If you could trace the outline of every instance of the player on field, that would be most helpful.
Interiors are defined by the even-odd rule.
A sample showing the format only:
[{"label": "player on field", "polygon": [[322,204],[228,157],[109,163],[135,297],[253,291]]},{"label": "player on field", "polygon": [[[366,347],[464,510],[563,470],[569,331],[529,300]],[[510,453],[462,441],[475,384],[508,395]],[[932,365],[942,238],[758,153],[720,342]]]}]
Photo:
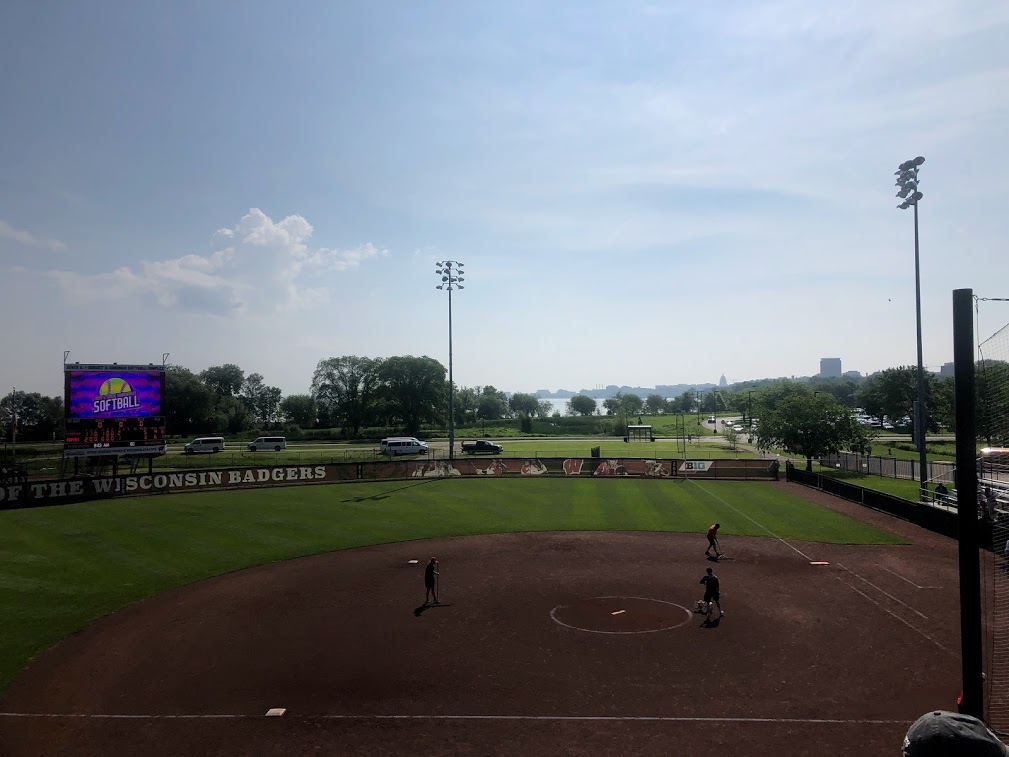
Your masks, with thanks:
[{"label": "player on field", "polygon": [[706,575],[701,578],[700,583],[705,585],[704,603],[706,616],[710,619],[711,611],[711,603],[713,601],[719,612],[719,619],[725,614],[720,605],[719,578],[713,574],[713,570],[710,567],[706,569]]},{"label": "player on field", "polygon": [[432,597],[435,605],[439,605],[437,586],[437,578],[439,575],[439,563],[437,559],[432,557],[425,568],[424,578],[425,588],[425,600],[424,605],[429,605]]},{"label": "player on field", "polygon": [[705,556],[710,556],[710,550],[714,549],[716,558],[721,557],[721,554],[718,547],[717,536],[717,532],[720,527],[720,523],[715,523],[709,527],[707,533],[708,547],[705,552]]}]

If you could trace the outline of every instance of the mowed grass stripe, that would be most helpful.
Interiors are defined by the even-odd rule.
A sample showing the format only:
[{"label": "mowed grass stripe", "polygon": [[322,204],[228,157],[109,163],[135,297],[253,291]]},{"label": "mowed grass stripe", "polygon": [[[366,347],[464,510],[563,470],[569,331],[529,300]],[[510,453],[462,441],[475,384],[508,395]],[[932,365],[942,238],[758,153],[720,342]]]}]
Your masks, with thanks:
[{"label": "mowed grass stripe", "polygon": [[399,541],[488,533],[557,530],[637,530],[702,533],[713,521],[722,523],[722,533],[765,537],[767,533],[722,503],[729,503],[784,538],[850,544],[901,543],[896,536],[842,516],[762,482],[704,482],[699,485],[664,480],[471,479],[380,482],[159,496],[0,512],[0,689],[5,688],[32,656],[94,620],[123,606],[189,582],[264,563],[328,551]]}]

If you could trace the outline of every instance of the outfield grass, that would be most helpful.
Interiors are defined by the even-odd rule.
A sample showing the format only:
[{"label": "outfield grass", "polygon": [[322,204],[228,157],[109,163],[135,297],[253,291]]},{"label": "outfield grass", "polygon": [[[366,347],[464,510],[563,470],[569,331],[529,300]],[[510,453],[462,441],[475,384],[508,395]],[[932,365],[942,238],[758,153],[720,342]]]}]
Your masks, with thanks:
[{"label": "outfield grass", "polygon": [[[872,446],[873,456],[885,458],[889,457],[904,460],[919,461],[919,453],[911,442],[900,442],[886,443],[877,440]],[[954,462],[956,457],[955,448],[955,443],[941,441],[937,442],[926,442],[926,457],[929,462]],[[980,453],[980,444],[977,449]]]},{"label": "outfield grass", "polygon": [[260,564],[306,555],[374,544],[460,535],[547,530],[637,530],[703,533],[712,522],[721,522],[723,535],[767,536],[766,532],[732,508],[744,513],[783,538],[850,544],[902,543],[898,537],[758,482],[682,482],[642,479],[606,480],[454,480],[398,481],[159,496],[0,512],[0,691],[32,656],[90,622],[128,604],[193,581]]},{"label": "outfield grass", "polygon": [[[545,458],[590,457],[592,447],[599,446],[601,458],[618,459],[636,458],[659,459],[682,459],[684,455],[682,442],[668,441],[626,443],[619,439],[608,438],[599,440],[585,439],[572,441],[548,439],[499,441],[503,448],[502,457],[540,457]],[[698,460],[754,458],[759,456],[741,448],[734,450],[717,442],[700,442],[696,440],[687,444],[687,455],[689,459]],[[466,458],[464,453],[456,456]]]},{"label": "outfield grass", "polygon": [[876,475],[833,469],[814,465],[814,470],[826,476],[847,482],[853,485],[881,492],[905,499],[915,504],[919,501],[919,484],[918,480],[889,478]]},{"label": "outfield grass", "polygon": [[[173,445],[168,454],[153,458],[153,469],[159,471],[172,470],[213,469],[249,466],[292,465],[306,465],[376,461],[382,458],[376,454],[377,446],[368,444],[341,444],[293,445],[279,452],[269,451],[249,452],[242,445],[233,442],[220,453],[185,455],[179,445]],[[573,439],[561,437],[538,437],[534,438],[502,441],[503,457],[590,457],[592,447],[601,446],[605,458],[643,458],[680,459],[684,456],[682,443],[673,440],[650,443],[624,443],[621,438],[607,437]],[[687,445],[688,458],[696,459],[753,458],[756,454],[740,449],[732,451],[725,444],[695,440]],[[56,476],[62,469],[63,462],[56,452],[51,456],[30,456],[26,454],[20,459],[31,475]],[[128,463],[120,464],[119,472],[129,472]],[[147,469],[146,458],[139,461],[141,472]],[[87,472],[86,461],[79,462],[82,472]],[[459,435],[456,444],[463,440],[478,437],[466,437]],[[444,445],[447,440],[433,440]]]}]

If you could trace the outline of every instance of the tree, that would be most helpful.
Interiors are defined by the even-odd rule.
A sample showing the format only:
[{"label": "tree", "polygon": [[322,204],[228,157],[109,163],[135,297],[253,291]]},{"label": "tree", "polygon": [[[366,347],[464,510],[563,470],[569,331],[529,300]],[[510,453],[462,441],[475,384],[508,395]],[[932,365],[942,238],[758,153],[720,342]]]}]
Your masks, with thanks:
[{"label": "tree", "polygon": [[647,396],[645,400],[645,409],[649,415],[659,415],[667,409],[667,401],[659,394],[654,394],[654,393]]},{"label": "tree", "polygon": [[597,403],[595,399],[584,395],[576,395],[569,400],[567,404],[568,412],[572,415],[590,416],[596,412],[597,407]]},{"label": "tree", "polygon": [[554,412],[554,408],[553,404],[546,400],[538,401],[537,415],[541,418],[549,417],[552,413],[559,418],[560,412]]},{"label": "tree", "polygon": [[241,390],[245,379],[244,371],[238,366],[230,363],[219,366],[211,366],[200,373],[199,378],[217,395],[223,397],[230,397],[237,396]]},{"label": "tree", "polygon": [[692,413],[697,409],[698,395],[694,390],[686,390],[674,400],[671,404],[673,412]]},{"label": "tree", "polygon": [[478,405],[477,414],[479,419],[486,420],[495,420],[504,418],[509,411],[509,406],[508,401],[503,391],[500,391],[488,384],[481,389],[478,399]]},{"label": "tree", "polygon": [[36,392],[28,392],[13,390],[0,400],[0,426],[3,430],[2,439],[13,439],[14,416],[17,416],[17,440],[22,441],[47,441],[52,439],[54,434],[62,429],[64,413],[64,405],[62,397],[48,397]]},{"label": "tree", "polygon": [[214,425],[214,395],[204,382],[189,370],[178,366],[168,366],[166,370],[163,405],[167,428],[170,433],[186,435],[195,432],[203,432],[210,433],[223,431],[222,427]]},{"label": "tree", "polygon": [[955,429],[954,378],[940,376],[933,379],[931,396],[928,409],[929,418],[939,427],[944,427],[951,430]]},{"label": "tree", "polygon": [[230,433],[237,433],[254,428],[255,420],[253,414],[240,396],[217,396],[214,400],[214,407],[212,427],[216,429],[223,429]]},{"label": "tree", "polygon": [[508,405],[512,413],[517,416],[522,416],[531,417],[539,414],[540,408],[540,402],[534,395],[523,393],[514,393],[508,400]]},{"label": "tree", "polygon": [[806,470],[812,470],[812,459],[844,449],[860,449],[865,446],[869,430],[856,422],[849,409],[836,401],[833,396],[826,394],[815,395],[808,387],[800,384],[785,382],[762,393],[761,418],[757,432],[758,446],[762,449],[778,447],[792,454],[800,454],[807,459]]},{"label": "tree", "polygon": [[815,377],[810,380],[809,385],[812,390],[832,395],[838,402],[853,409],[856,405],[856,397],[860,383],[851,377]]},{"label": "tree", "polygon": [[644,403],[639,395],[632,393],[622,396],[621,409],[627,417],[641,415],[644,409]]},{"label": "tree", "polygon": [[281,412],[285,420],[302,428],[309,428],[315,425],[317,414],[317,405],[314,397],[310,394],[288,395],[280,404]]},{"label": "tree", "polygon": [[[895,368],[888,368],[867,378],[857,396],[860,405],[871,415],[882,420],[885,415],[894,423],[906,416],[914,420],[914,409],[917,398],[917,368],[912,366],[902,366]],[[936,432],[939,427],[932,406],[932,396],[937,378],[927,370],[924,374],[925,402],[928,416],[925,420],[925,428]]]},{"label": "tree", "polygon": [[256,420],[263,424],[268,424],[276,421],[279,413],[279,407],[282,395],[281,390],[276,387],[266,385],[262,374],[254,373],[246,377],[241,390],[241,396]]},{"label": "tree", "polygon": [[400,419],[407,433],[417,434],[422,423],[442,417],[447,398],[446,369],[439,361],[429,357],[398,356],[389,358],[382,362],[379,372],[383,391],[390,404],[390,410]]},{"label": "tree", "polygon": [[456,387],[454,398],[453,407],[455,418],[457,424],[464,424],[475,423],[477,419],[478,398],[479,394],[477,389],[470,387]]},{"label": "tree", "polygon": [[381,385],[382,360],[355,356],[343,356],[320,360],[314,373],[311,386],[311,393],[330,422],[338,422],[346,434],[356,438],[361,427],[376,417],[376,405]]}]

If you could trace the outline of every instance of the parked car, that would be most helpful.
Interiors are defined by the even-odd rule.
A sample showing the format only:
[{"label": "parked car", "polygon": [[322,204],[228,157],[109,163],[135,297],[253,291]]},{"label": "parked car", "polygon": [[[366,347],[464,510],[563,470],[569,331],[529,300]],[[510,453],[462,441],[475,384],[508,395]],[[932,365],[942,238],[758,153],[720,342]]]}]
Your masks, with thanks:
[{"label": "parked car", "polygon": [[278,452],[286,448],[286,437],[260,437],[247,444],[247,449],[253,452],[265,450],[272,450]]},{"label": "parked car", "polygon": [[712,415],[708,417],[707,422],[707,423],[711,424],[715,424],[716,422],[716,417]]},{"label": "parked car", "polygon": [[184,446],[184,454],[208,453],[215,453],[219,452],[225,448],[225,440],[221,437],[205,437],[201,438],[197,438]]},{"label": "parked car", "polygon": [[478,440],[470,442],[463,442],[461,448],[464,453],[471,454],[499,454],[504,451],[502,445],[485,440]]},{"label": "parked car", "polygon": [[380,454],[392,456],[427,454],[429,450],[428,445],[414,437],[389,437],[391,438],[382,439],[380,445]]}]

